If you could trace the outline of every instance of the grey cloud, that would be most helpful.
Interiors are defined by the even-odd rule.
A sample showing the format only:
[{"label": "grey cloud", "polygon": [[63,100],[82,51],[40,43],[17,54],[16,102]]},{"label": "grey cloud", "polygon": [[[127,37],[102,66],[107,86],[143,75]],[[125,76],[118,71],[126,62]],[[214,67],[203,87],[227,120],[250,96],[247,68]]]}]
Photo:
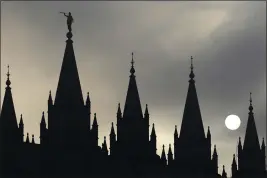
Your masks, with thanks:
[{"label": "grey cloud", "polygon": [[[158,146],[172,142],[173,138],[174,125],[180,125],[182,117],[188,84],[190,62],[189,57],[194,56],[196,85],[205,128],[211,126],[213,144],[217,144],[220,157],[220,164],[230,165],[238,136],[244,137],[244,129],[247,120],[249,91],[252,91],[256,122],[260,137],[264,136],[265,132],[266,109],[266,70],[265,66],[266,52],[266,22],[264,2],[116,2],[4,2],[2,21],[2,55],[1,78],[5,81],[6,64],[12,64],[12,87],[17,114],[25,114],[25,129],[38,135],[41,112],[47,109],[47,102],[48,92],[51,88],[54,97],[65,46],[66,20],[62,15],[58,14],[59,11],[72,11],[75,21],[73,25],[75,53],[84,95],[89,91],[92,101],[92,112],[96,112],[99,120],[101,142],[104,135],[108,134],[110,130],[110,122],[115,121],[118,101],[124,105],[128,83],[131,56],[130,52],[135,51],[135,64],[137,81],[143,109],[148,104],[151,117],[151,123],[155,122],[159,141]],[[237,113],[242,118],[242,128],[234,132],[230,132],[223,126],[225,116],[229,113]],[[27,98],[32,91],[36,94],[36,98]],[[6,83],[2,82],[0,87],[4,89]]]}]

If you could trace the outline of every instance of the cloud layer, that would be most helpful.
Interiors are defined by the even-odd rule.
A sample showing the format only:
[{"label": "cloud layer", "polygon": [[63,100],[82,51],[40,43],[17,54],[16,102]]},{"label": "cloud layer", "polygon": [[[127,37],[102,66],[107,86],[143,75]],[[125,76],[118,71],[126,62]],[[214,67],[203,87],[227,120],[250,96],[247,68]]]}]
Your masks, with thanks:
[{"label": "cloud layer", "polygon": [[[162,144],[173,143],[174,124],[180,126],[187,92],[190,61],[190,56],[194,56],[194,63],[196,79],[196,84],[205,130],[210,125],[212,136],[212,143],[217,145],[219,156],[220,171],[224,163],[229,173],[232,155],[236,150],[236,144],[238,136],[244,137],[249,103],[249,92],[252,92],[256,123],[260,138],[266,135],[266,39],[266,2],[95,2],[6,2],[2,3],[1,66],[1,97],[4,93],[7,63],[11,66],[11,80],[15,107],[18,117],[22,112],[25,123],[25,130],[39,136],[39,126],[42,110],[47,111],[47,102],[49,90],[55,95],[61,65],[65,46],[66,20],[59,11],[71,11],[74,17],[73,32],[74,48],[84,95],[89,91],[92,102],[92,112],[97,112],[100,128],[100,143],[104,136],[109,134],[111,122],[116,120],[116,113],[118,101],[124,105],[128,83],[131,55],[131,51],[135,52],[135,63],[137,82],[143,108],[148,104],[151,118],[151,123],[155,123],[158,141],[158,151],[160,155]],[[227,115],[234,113],[241,117],[241,128],[236,131],[228,131],[224,125],[224,120]]]}]

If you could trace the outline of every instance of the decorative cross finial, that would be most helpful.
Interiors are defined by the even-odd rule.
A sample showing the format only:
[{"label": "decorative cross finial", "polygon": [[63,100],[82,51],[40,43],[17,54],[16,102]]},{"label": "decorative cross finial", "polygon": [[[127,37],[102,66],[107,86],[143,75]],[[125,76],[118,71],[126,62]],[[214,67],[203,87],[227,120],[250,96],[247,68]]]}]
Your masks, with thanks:
[{"label": "decorative cross finial", "polygon": [[191,67],[190,67],[192,71],[193,69],[193,57],[191,55]]},{"label": "decorative cross finial", "polygon": [[252,95],[251,97],[252,93],[250,91],[250,105],[252,105]]},{"label": "decorative cross finial", "polygon": [[9,65],[7,66],[8,70],[7,74],[8,80],[10,75],[9,70]]},{"label": "decorative cross finial", "polygon": [[195,81],[193,80],[195,76],[193,72],[193,58],[191,55],[191,66],[190,67],[191,71],[189,76],[190,78],[190,82],[191,82]]},{"label": "decorative cross finial", "polygon": [[131,68],[130,70],[131,76],[135,73],[134,65],[134,61],[133,57],[134,59],[133,54],[134,56],[133,52],[131,53],[132,55]]},{"label": "decorative cross finial", "polygon": [[8,71],[6,75],[7,75],[7,79],[6,83],[7,87],[9,87],[11,83],[9,78],[10,76],[9,69],[9,65],[7,66],[8,70]]},{"label": "decorative cross finial", "polygon": [[133,51],[132,54],[132,61],[131,62],[133,68],[134,61],[133,57],[134,55]]},{"label": "decorative cross finial", "polygon": [[252,93],[250,91],[250,101],[249,99],[250,103],[249,109],[251,113],[253,111],[252,100]]}]

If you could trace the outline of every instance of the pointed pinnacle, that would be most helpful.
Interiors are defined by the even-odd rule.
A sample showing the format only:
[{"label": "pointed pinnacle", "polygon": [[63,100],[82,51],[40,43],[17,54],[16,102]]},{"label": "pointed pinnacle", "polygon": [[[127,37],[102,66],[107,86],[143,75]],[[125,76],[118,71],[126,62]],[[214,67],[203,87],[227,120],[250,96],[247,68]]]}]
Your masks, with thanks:
[{"label": "pointed pinnacle", "polygon": [[20,116],[20,121],[19,125],[24,125],[23,122],[22,113]]}]

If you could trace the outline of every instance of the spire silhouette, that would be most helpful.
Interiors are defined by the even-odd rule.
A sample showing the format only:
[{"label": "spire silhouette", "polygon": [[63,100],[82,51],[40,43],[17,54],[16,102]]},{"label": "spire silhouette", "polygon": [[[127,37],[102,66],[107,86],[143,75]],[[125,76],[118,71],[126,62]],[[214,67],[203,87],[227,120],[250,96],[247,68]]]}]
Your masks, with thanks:
[{"label": "spire silhouette", "polygon": [[111,124],[111,128],[110,135],[115,135],[115,131],[113,121]]},{"label": "spire silhouette", "polygon": [[10,85],[11,85],[10,77],[9,66],[8,67],[7,77],[6,84],[6,88],[3,101],[2,108],[0,116],[0,128],[6,135],[10,135],[10,136],[15,134],[16,136],[16,130],[18,127],[14,104]]},{"label": "spire silhouette", "polygon": [[[205,134],[201,115],[198,99],[194,80],[193,79],[194,77],[192,59],[193,59],[191,56],[191,72],[189,76],[190,77],[188,90],[185,105],[182,122],[180,133],[180,139],[184,139],[197,138],[201,139],[205,138]],[[193,130],[194,132],[191,131]]]},{"label": "spire silhouette", "polygon": [[82,93],[79,76],[73,47],[73,41],[69,38],[66,42],[66,46],[63,60],[59,79],[55,98],[55,105],[62,106],[68,105],[70,107],[84,104]]},{"label": "spire silhouette", "polygon": [[175,137],[178,137],[177,125],[175,125],[175,129],[174,134]]},{"label": "spire silhouette", "polygon": [[262,138],[262,142],[261,149],[264,150],[265,148],[265,143],[264,138]]},{"label": "spire silhouette", "polygon": [[45,115],[44,117],[44,112],[42,112],[41,124],[45,126],[46,126]]},{"label": "spire silhouette", "polygon": [[161,161],[162,161],[164,166],[168,165],[167,164],[167,161],[165,151],[165,147],[163,144],[163,147],[161,157]]},{"label": "spire silhouette", "polygon": [[26,143],[30,143],[29,138],[29,133],[27,133],[26,139]]},{"label": "spire silhouette", "polygon": [[102,145],[102,149],[103,153],[107,155],[108,154],[108,150],[106,141],[106,137],[104,135],[104,141]]},{"label": "spire silhouette", "polygon": [[232,171],[232,176],[233,178],[236,174],[238,170],[237,169],[237,165],[235,157],[235,153],[233,156],[232,167],[231,165],[232,169],[231,167]]},{"label": "spire silhouette", "polygon": [[145,118],[149,118],[148,105],[146,103],[146,106],[144,116]]},{"label": "spire silhouette", "polygon": [[32,142],[30,143],[35,144],[34,137],[34,135],[32,135]]},{"label": "spire silhouette", "polygon": [[121,119],[122,118],[122,114],[120,106],[120,103],[118,103],[117,117],[117,118]]},{"label": "spire silhouette", "polygon": [[133,57],[133,52],[132,55],[132,63],[130,72],[131,72],[129,84],[127,93],[125,105],[124,107],[123,118],[132,119],[139,119],[143,118],[142,109],[139,95],[138,90],[134,73],[135,72],[133,64],[134,64]]},{"label": "spire silhouette", "polygon": [[216,146],[215,144],[214,147],[213,157],[217,157],[218,156]]},{"label": "spire silhouette", "polygon": [[49,94],[48,101],[48,105],[52,105],[53,103],[51,91],[50,89]]},{"label": "spire silhouette", "polygon": [[227,173],[225,171],[225,166],[223,165],[222,178],[227,178]]},{"label": "spire silhouette", "polygon": [[97,127],[98,125],[97,120],[96,113],[94,113],[93,127]]},{"label": "spire silhouette", "polygon": [[20,119],[19,126],[23,126],[24,124],[22,116],[22,114],[19,116],[21,116]]},{"label": "spire silhouette", "polygon": [[252,101],[251,92],[250,94],[250,99],[249,114],[247,124],[245,136],[243,148],[244,151],[248,151],[247,152],[260,150],[260,146],[257,131],[254,117],[253,110]]},{"label": "spire silhouette", "polygon": [[87,92],[86,105],[90,105],[91,101],[90,100],[89,92]]},{"label": "spire silhouette", "polygon": [[207,137],[211,137],[210,128],[208,125]]},{"label": "spire silhouette", "polygon": [[152,127],[151,136],[156,136],[155,127],[153,122]]}]

